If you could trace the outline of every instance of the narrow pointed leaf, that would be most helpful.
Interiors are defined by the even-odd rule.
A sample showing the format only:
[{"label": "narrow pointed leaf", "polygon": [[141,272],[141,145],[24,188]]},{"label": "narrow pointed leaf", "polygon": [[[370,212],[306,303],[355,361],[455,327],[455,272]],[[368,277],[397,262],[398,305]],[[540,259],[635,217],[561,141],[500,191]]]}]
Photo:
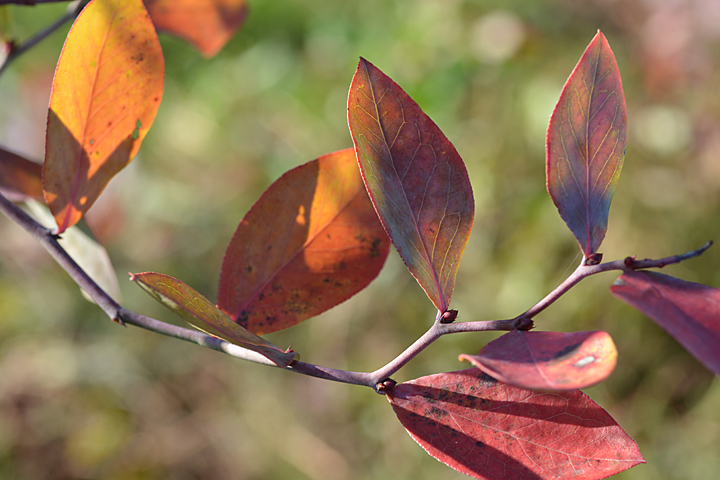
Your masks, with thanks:
[{"label": "narrow pointed leaf", "polygon": [[344,301],[367,286],[379,273],[388,254],[390,242],[380,223],[364,188],[352,149],[345,149],[319,158],[288,172],[269,187],[240,223],[225,254],[219,285],[218,306],[241,325],[256,333],[267,333],[287,328],[318,314]]},{"label": "narrow pointed leaf", "polygon": [[41,179],[42,166],[4,149],[0,147],[0,192],[5,196],[12,201],[23,201],[29,198],[43,201],[42,178]]},{"label": "narrow pointed leaf", "polygon": [[445,312],[449,305],[461,256],[469,238],[474,216],[474,203],[472,191],[465,165],[454,147],[437,126],[399,86],[368,61],[361,59],[351,85],[348,102],[348,117],[357,157],[367,190],[384,226],[405,264],[438,310]]},{"label": "narrow pointed leaf", "polygon": [[610,204],[622,167],[626,142],[627,116],[624,94],[617,63],[604,35],[599,30],[567,81],[549,123],[546,145],[546,171],[548,191],[561,216],[576,238],[586,258],[597,251],[606,233]]},{"label": "narrow pointed leaf", "polygon": [[249,331],[236,323],[214,305],[205,297],[181,281],[169,276],[152,272],[136,274],[131,274],[130,279],[138,284],[141,288],[158,301],[195,327],[207,333],[242,347],[261,353],[281,367],[288,366],[295,357],[295,353],[285,352],[271,343]]},{"label": "narrow pointed leaf", "polygon": [[92,205],[113,176],[126,166],[138,150],[155,117],[163,91],[164,60],[154,28],[141,0],[92,0],[77,18],[68,35],[55,72],[49,110],[43,180],[46,201],[55,217],[59,233],[77,222]]},{"label": "narrow pointed leaf", "polygon": [[697,359],[717,375],[720,375],[720,289],[714,288],[701,284],[686,281],[654,272],[640,270],[624,272],[610,288],[611,293],[642,312],[652,319],[672,336]]},{"label": "narrow pointed leaf", "polygon": [[616,363],[617,351],[611,337],[606,332],[600,331],[565,333],[561,332],[520,331],[514,330],[487,344],[478,355],[459,355],[460,360],[466,360],[497,380],[522,388],[538,390],[572,390],[590,387],[606,379],[614,369]]},{"label": "narrow pointed leaf", "polygon": [[466,370],[423,377],[397,386],[388,393],[388,398],[397,416],[412,438],[422,446],[430,455],[454,469],[472,477],[485,480],[596,479],[604,478],[644,462],[636,443],[620,428],[610,415],[579,390],[551,393],[539,393],[500,383],[475,368]]},{"label": "narrow pointed leaf", "polygon": [[245,0],[144,0],[156,28],[160,31],[164,31],[182,38],[190,42],[206,57],[211,57],[218,53],[243,23],[247,15],[247,5]]}]

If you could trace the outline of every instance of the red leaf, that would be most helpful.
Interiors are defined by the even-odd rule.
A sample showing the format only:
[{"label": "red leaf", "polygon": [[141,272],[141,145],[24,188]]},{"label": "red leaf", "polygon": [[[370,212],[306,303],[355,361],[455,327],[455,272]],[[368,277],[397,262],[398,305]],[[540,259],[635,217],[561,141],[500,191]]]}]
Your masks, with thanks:
[{"label": "red leaf", "polygon": [[390,244],[363,186],[352,148],[326,155],[288,172],[269,187],[240,223],[225,254],[220,280],[218,306],[246,328],[257,333],[267,333],[287,328],[339,304],[364,288],[378,275],[388,254]]},{"label": "red leaf", "polygon": [[1,148],[0,149],[0,192],[12,201],[23,201],[30,197],[40,201],[44,201],[43,195],[41,173],[43,168],[40,164],[30,161],[18,155]]},{"label": "red leaf", "polygon": [[701,284],[686,281],[654,272],[644,271],[627,271],[620,276],[610,288],[611,293],[642,312],[651,318],[671,335],[696,358],[715,374],[720,376],[720,290]]},{"label": "red leaf", "polygon": [[247,6],[245,0],[144,0],[154,23],[158,30],[167,32],[183,38],[191,43],[206,57],[211,57],[219,52],[243,23],[247,15]]},{"label": "red leaf", "polygon": [[291,364],[296,354],[292,352],[285,352],[271,343],[238,325],[202,295],[181,281],[169,276],[152,272],[136,274],[131,274],[130,278],[152,297],[195,327],[205,332],[232,343],[262,354],[280,366],[285,367]]},{"label": "red leaf", "polygon": [[56,69],[50,101],[43,180],[46,201],[58,224],[58,233],[75,224],[93,204],[112,177],[125,167],[136,153],[155,117],[163,91],[164,60],[155,31],[141,0],[92,0],[76,20],[68,35]]},{"label": "red leaf", "polygon": [[605,37],[599,30],[567,81],[549,123],[546,145],[547,160],[546,171],[548,191],[561,216],[575,236],[586,258],[597,251],[606,233],[610,204],[622,167],[626,141],[627,115],[624,94],[618,68],[613,54]]},{"label": "red leaf", "polygon": [[565,333],[561,332],[517,331],[510,332],[487,344],[478,355],[459,355],[460,360],[466,360],[498,380],[510,384],[523,388],[541,390],[571,390],[590,387],[606,379],[615,367],[617,355],[616,347],[608,333],[602,331]]},{"label": "red leaf", "polygon": [[579,390],[553,393],[539,393],[500,383],[474,368],[466,370],[423,377],[397,386],[387,394],[397,416],[410,435],[432,456],[454,469],[478,479],[527,480],[571,478],[581,480],[604,478],[644,462],[636,444],[605,411]]},{"label": "red leaf", "polygon": [[474,204],[472,190],[464,163],[451,143],[434,123],[400,87],[369,62],[361,59],[351,85],[348,102],[348,118],[358,160],[369,195],[387,232],[409,270],[441,313],[447,310],[453,292],[456,273],[473,224]]}]

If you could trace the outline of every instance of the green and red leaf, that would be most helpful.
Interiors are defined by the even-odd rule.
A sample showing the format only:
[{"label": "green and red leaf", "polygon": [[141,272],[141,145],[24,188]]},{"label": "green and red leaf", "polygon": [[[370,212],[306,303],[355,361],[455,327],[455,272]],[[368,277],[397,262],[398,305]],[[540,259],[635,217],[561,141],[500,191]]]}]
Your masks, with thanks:
[{"label": "green and red leaf", "polygon": [[546,145],[546,165],[547,189],[561,216],[576,238],[586,259],[597,251],[605,236],[612,196],[620,174],[624,158],[627,129],[627,114],[624,94],[619,71],[615,58],[604,35],[599,30],[567,81],[549,123]]},{"label": "green and red leaf", "polygon": [[245,0],[144,0],[156,29],[178,36],[190,42],[206,57],[212,57],[220,51],[243,23],[247,15],[247,4]]},{"label": "green and red leaf", "polygon": [[271,343],[249,331],[236,323],[214,305],[205,297],[181,281],[169,276],[152,272],[131,274],[130,279],[136,283],[145,291],[155,299],[195,327],[207,333],[237,345],[262,354],[279,366],[285,367],[291,364],[296,354],[292,352],[285,352]]},{"label": "green and red leaf", "polygon": [[454,147],[437,126],[399,86],[368,61],[361,59],[351,85],[348,101],[348,119],[358,161],[368,193],[388,234],[406,265],[435,306],[442,312],[447,311],[452,295],[459,263],[471,231],[474,217],[474,202],[472,190],[465,165]]},{"label": "green and red leaf", "polygon": [[388,392],[388,398],[397,416],[412,438],[436,459],[462,473],[478,479],[491,480],[517,480],[566,479],[590,480],[605,478],[644,462],[637,445],[604,410],[579,390],[559,392],[536,392],[500,383],[474,368],[462,371],[432,375],[401,384]]},{"label": "green and red leaf", "polygon": [[50,101],[43,177],[44,195],[58,226],[58,233],[75,224],[93,204],[112,177],[128,164],[137,152],[156,115],[163,91],[164,60],[154,27],[141,0],[92,0],[76,19],[67,37],[55,73]]},{"label": "green and red leaf", "polygon": [[640,270],[624,272],[609,289],[613,295],[639,310],[652,319],[672,336],[703,364],[717,375],[720,375],[720,289],[697,283],[686,281],[654,272]]},{"label": "green and red leaf", "polygon": [[42,180],[42,165],[31,161],[0,147],[0,192],[12,201],[23,201],[29,198],[44,201],[43,197]]},{"label": "green and red leaf", "polygon": [[345,149],[321,157],[286,173],[269,187],[240,223],[225,254],[219,285],[218,306],[241,325],[256,333],[267,333],[287,328],[318,314],[344,301],[366,287],[380,272],[389,251],[390,243],[379,221],[362,183],[352,149]]},{"label": "green and red leaf", "polygon": [[519,387],[534,390],[572,390],[590,387],[606,379],[614,369],[617,357],[617,351],[611,337],[604,331],[576,332],[567,333],[562,332],[522,331],[514,330],[489,343],[476,355],[463,354],[459,356],[460,360],[466,360],[499,381]]}]

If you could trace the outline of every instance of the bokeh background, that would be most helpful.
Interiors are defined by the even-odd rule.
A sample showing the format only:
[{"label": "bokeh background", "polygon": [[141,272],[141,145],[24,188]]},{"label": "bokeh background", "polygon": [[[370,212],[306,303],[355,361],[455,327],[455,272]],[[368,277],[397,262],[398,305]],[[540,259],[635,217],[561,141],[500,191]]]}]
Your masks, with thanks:
[{"label": "bokeh background", "polygon": [[[285,171],[325,153],[352,146],[346,119],[346,95],[359,55],[368,59],[399,83],[445,132],[466,161],[475,193],[477,219],[459,271],[453,302],[463,320],[509,319],[532,305],[564,279],[579,261],[577,244],[557,214],[544,188],[544,138],[547,122],[565,80],[599,27],[617,55],[628,104],[629,132],[626,161],[611,209],[609,231],[602,250],[607,260],[628,256],[658,257],[691,250],[720,235],[720,3],[715,0],[441,0],[391,1],[253,0],[247,23],[217,57],[207,61],[182,40],[160,36],[168,65],[163,104],[136,160],[111,183],[87,220],[107,249],[118,273],[125,307],[171,322],[178,320],[126,280],[125,272],[156,271],[176,276],[214,300],[223,252],[240,219],[266,187]],[[201,347],[110,322],[23,231],[0,216],[0,477],[11,479],[319,479],[328,480],[465,478],[431,458],[406,435],[384,398],[365,388],[330,383],[244,362]],[[615,273],[587,279],[536,319],[539,329],[570,331],[604,328],[614,337],[619,351],[618,367],[608,381],[587,391],[638,443],[648,463],[616,476],[620,479],[708,479],[720,472],[720,382],[650,320],[608,295]],[[393,251],[381,275],[369,288],[339,307],[271,338],[277,345],[292,345],[305,361],[354,370],[372,370],[386,363],[427,329],[435,316],[431,305]],[[0,79],[0,144],[36,160],[42,159],[49,88],[67,27],[21,58]],[[458,353],[475,353],[496,334],[467,334],[442,338],[396,375],[398,381],[469,367],[457,361]],[[7,7],[0,12],[5,38],[24,39],[59,16],[65,6]],[[713,247],[703,257],[667,268],[664,273],[720,287],[720,249]]]}]

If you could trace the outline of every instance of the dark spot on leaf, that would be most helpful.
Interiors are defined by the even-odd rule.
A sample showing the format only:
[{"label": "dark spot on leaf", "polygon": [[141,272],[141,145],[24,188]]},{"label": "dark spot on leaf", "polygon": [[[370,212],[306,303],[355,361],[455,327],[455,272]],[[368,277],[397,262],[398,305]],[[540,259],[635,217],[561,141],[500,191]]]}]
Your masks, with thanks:
[{"label": "dark spot on leaf", "polygon": [[322,282],[325,283],[329,283],[331,282],[330,278],[324,277],[326,278],[323,278]]},{"label": "dark spot on leaf", "polygon": [[245,271],[248,273],[252,273],[253,270],[252,265],[248,265],[245,267]]},{"label": "dark spot on leaf", "polygon": [[379,247],[380,247],[382,243],[382,239],[377,238],[372,241],[371,247],[369,251],[369,255],[372,259],[380,255],[380,251]]},{"label": "dark spot on leaf", "polygon": [[577,344],[571,345],[564,348],[557,352],[552,358],[552,360],[555,360],[563,357],[568,355],[572,353],[576,350],[581,346],[581,342]]},{"label": "dark spot on leaf", "polygon": [[244,326],[247,325],[249,318],[249,312],[242,310],[238,316],[236,323],[237,323]]}]

